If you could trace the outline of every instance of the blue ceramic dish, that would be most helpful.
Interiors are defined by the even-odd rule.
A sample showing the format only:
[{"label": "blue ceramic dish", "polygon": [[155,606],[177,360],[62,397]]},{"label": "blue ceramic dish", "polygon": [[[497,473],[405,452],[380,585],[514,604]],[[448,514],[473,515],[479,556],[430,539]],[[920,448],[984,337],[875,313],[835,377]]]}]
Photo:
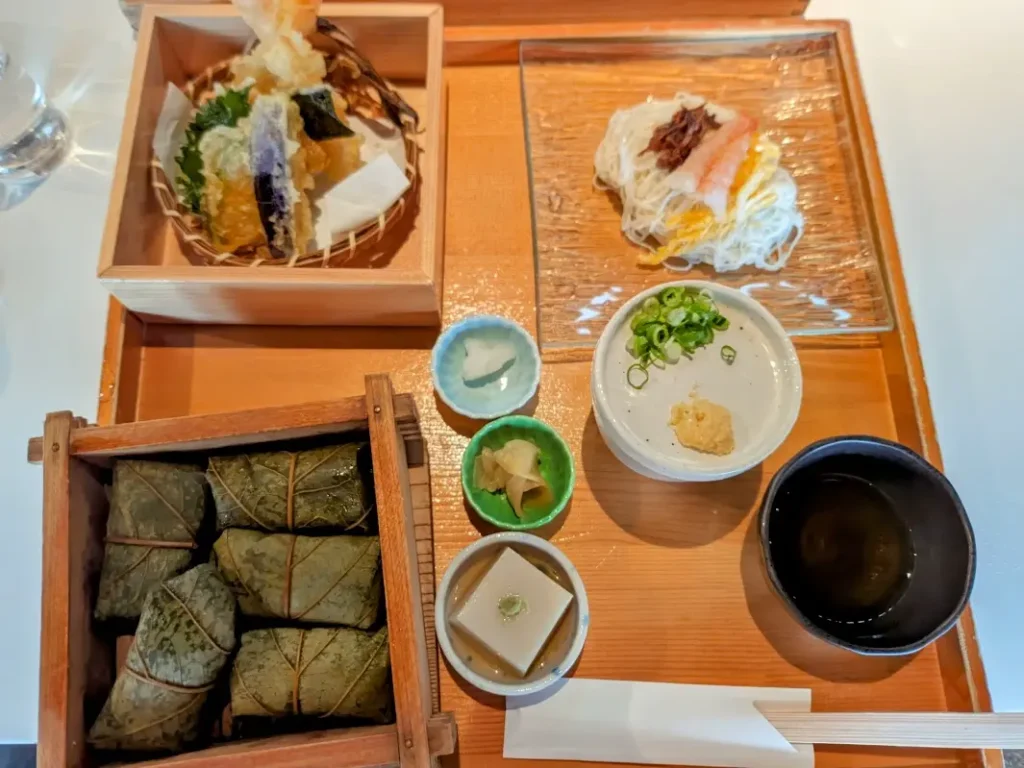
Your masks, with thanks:
[{"label": "blue ceramic dish", "polygon": [[[538,390],[540,375],[540,355],[534,339],[521,327],[508,319],[492,315],[474,315],[446,329],[432,348],[431,369],[434,387],[442,401],[457,413],[475,419],[491,419],[512,413],[526,405]],[[462,367],[465,357],[465,340],[471,337],[493,342],[504,341],[511,343],[516,353],[516,359],[509,369],[481,386],[469,386],[462,379]]]}]

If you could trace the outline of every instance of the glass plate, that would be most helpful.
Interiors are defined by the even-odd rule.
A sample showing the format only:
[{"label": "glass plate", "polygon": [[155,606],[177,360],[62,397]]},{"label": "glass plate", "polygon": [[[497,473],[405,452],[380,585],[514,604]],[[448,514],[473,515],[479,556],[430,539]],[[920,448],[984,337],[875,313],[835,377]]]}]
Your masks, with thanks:
[{"label": "glass plate", "polygon": [[[713,280],[741,289],[762,302],[792,335],[891,330],[892,320],[871,228],[870,203],[861,185],[834,37],[831,33],[728,40],[702,33],[681,34],[670,39],[523,42],[520,50],[527,147],[530,162],[540,338],[542,349],[592,346],[620,302],[651,285],[685,276]],[[593,157],[613,112],[650,98],[667,98],[686,90],[757,117],[768,136],[782,147],[782,165],[792,173],[799,187],[798,204],[806,220],[804,235],[784,269],[771,273],[750,267],[720,275],[704,264],[685,273],[637,264],[639,248],[622,235],[616,195],[593,188]]]}]

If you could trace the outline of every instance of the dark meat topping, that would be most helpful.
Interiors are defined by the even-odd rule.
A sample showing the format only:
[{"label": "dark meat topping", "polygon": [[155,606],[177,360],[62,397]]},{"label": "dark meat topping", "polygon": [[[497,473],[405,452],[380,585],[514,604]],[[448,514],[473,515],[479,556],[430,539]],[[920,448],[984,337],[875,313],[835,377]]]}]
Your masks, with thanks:
[{"label": "dark meat topping", "polygon": [[651,151],[658,152],[657,166],[670,173],[683,164],[691,153],[700,143],[708,131],[717,129],[721,126],[702,105],[693,109],[681,108],[675,113],[669,122],[656,128],[648,145],[642,154]]}]

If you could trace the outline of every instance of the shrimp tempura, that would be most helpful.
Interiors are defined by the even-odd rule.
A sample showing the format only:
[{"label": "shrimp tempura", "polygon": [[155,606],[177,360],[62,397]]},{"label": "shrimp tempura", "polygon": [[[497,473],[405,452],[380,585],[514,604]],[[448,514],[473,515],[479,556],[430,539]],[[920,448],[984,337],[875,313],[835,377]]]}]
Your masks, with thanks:
[{"label": "shrimp tempura", "polygon": [[326,76],[326,69],[322,54],[318,53],[304,36],[315,29],[320,0],[232,0],[243,18],[256,34],[260,41],[250,54],[238,58],[232,65],[233,80],[237,86],[250,81],[254,93],[269,93],[280,90],[291,91],[321,84]]}]

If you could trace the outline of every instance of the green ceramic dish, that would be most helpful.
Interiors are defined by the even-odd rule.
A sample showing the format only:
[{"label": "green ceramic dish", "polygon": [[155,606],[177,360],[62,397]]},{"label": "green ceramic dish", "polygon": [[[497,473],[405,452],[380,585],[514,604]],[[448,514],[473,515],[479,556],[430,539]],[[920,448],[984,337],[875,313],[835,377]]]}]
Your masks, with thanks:
[{"label": "green ceramic dish", "polygon": [[[563,511],[572,495],[575,482],[575,471],[572,457],[567,445],[554,429],[542,421],[523,415],[510,415],[491,422],[479,430],[471,440],[463,456],[462,469],[462,484],[465,495],[471,505],[482,518],[501,529],[522,531],[536,529],[548,524]],[[524,519],[517,518],[504,492],[493,493],[473,487],[474,462],[484,446],[498,451],[506,442],[517,438],[531,441],[540,448],[539,471],[552,493],[540,504],[524,504]]]}]

